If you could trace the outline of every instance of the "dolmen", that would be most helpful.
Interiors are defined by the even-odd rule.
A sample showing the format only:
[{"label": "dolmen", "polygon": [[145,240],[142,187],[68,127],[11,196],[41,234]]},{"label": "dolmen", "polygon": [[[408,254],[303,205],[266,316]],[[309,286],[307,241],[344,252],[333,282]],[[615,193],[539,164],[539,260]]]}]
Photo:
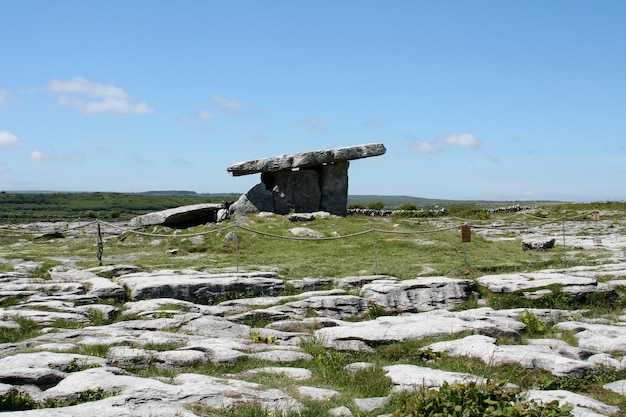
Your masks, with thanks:
[{"label": "dolmen", "polygon": [[238,176],[261,173],[261,182],[239,198],[229,209],[232,217],[256,212],[271,212],[284,215],[293,212],[314,212],[323,211],[340,216],[347,216],[348,180],[349,161],[351,160],[383,155],[386,151],[384,144],[364,144],[354,146],[305,152],[237,163],[228,167],[227,171],[233,176]]}]

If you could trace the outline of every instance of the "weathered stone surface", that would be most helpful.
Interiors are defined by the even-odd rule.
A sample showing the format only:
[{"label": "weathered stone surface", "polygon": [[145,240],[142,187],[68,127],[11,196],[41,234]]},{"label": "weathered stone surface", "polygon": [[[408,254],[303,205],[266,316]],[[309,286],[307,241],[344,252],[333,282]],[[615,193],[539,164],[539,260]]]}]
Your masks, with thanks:
[{"label": "weathered stone surface", "polygon": [[219,299],[242,294],[255,295],[263,294],[268,295],[276,294],[282,291],[284,287],[283,280],[276,278],[277,274],[260,272],[235,274],[210,274],[188,271],[184,275],[170,271],[158,271],[160,272],[128,274],[117,280],[130,290],[132,300],[139,300],[153,298],[175,298],[201,304],[212,303]]},{"label": "weathered stone surface", "polygon": [[324,211],[340,216],[347,216],[348,176],[349,161],[343,161],[332,164],[322,166],[320,170],[320,188],[321,198],[319,208]]},{"label": "weathered stone surface", "polygon": [[285,376],[291,379],[296,381],[307,380],[313,377],[313,373],[308,369],[303,368],[287,367],[282,367],[277,366],[273,367],[268,367],[256,368],[248,370],[236,375],[232,375],[235,377],[244,377],[261,373],[276,374]]},{"label": "weathered stone surface", "polygon": [[526,273],[514,273],[508,274],[490,275],[479,277],[477,280],[480,285],[485,286],[491,291],[497,293],[506,293],[541,288],[553,285],[567,286],[570,285],[597,285],[597,281],[593,278],[576,276],[552,270],[543,270],[539,271]]},{"label": "weathered stone surface", "polygon": [[352,350],[368,352],[373,351],[373,347],[385,343],[409,340],[419,340],[424,338],[458,334],[465,332],[474,332],[483,334],[515,336],[519,337],[519,332],[526,326],[513,318],[507,317],[506,313],[488,308],[478,309],[460,312],[450,312],[443,310],[437,310],[421,313],[411,313],[398,316],[384,316],[370,321],[351,323],[346,323],[337,327],[328,327],[320,329],[315,332],[316,337],[326,346],[341,350]]},{"label": "weathered stone surface", "polygon": [[273,174],[271,181],[273,191],[278,193],[283,196],[288,205],[289,211],[302,212],[311,212],[318,211],[320,207],[321,193],[319,184],[320,180],[318,172],[313,169],[302,169],[298,171],[279,171]]},{"label": "weathered stone surface", "polygon": [[425,277],[411,280],[379,280],[363,286],[361,292],[361,296],[390,312],[413,312],[428,311],[438,309],[450,309],[456,307],[466,301],[470,297],[475,284],[470,280],[456,279],[445,277]]},{"label": "weathered stone surface", "polygon": [[274,172],[284,170],[291,170],[297,168],[329,164],[341,161],[345,161],[370,157],[377,156],[384,154],[386,150],[383,144],[366,144],[347,147],[314,151],[292,154],[237,163],[228,167],[227,170],[232,176],[238,176],[264,172]]},{"label": "weathered stone surface", "polygon": [[575,359],[562,355],[556,349],[552,349],[548,344],[522,345],[498,345],[495,338],[479,335],[472,335],[459,340],[433,343],[429,345],[424,349],[430,349],[434,352],[440,352],[451,356],[470,357],[477,358],[490,365],[495,366],[507,363],[519,363],[523,368],[545,370],[557,376],[563,376],[580,374],[594,367],[594,365],[579,359]]},{"label": "weathered stone surface", "polygon": [[198,204],[183,206],[142,215],[134,217],[130,222],[130,226],[137,227],[155,225],[161,225],[174,228],[185,228],[207,223],[217,223],[217,211],[225,208],[223,204],[205,203],[207,204]]},{"label": "weathered stone surface", "polygon": [[602,402],[580,394],[576,394],[568,391],[560,390],[530,390],[524,393],[524,397],[527,401],[531,400],[535,400],[541,403],[549,403],[556,400],[561,405],[567,404],[573,406],[572,414],[577,417],[597,417],[612,416],[620,412],[619,408]]},{"label": "weathered stone surface", "polygon": [[82,416],[86,415],[117,416],[157,415],[162,416],[195,416],[184,408],[185,404],[197,403],[216,408],[228,408],[237,404],[256,403],[269,410],[286,410],[296,411],[302,409],[302,405],[289,396],[276,389],[261,389],[260,385],[244,381],[216,378],[204,375],[190,374],[181,374],[174,378],[172,385],[148,378],[141,378],[123,374],[113,368],[95,368],[71,374],[55,387],[40,394],[41,399],[49,398],[64,399],[76,392],[101,388],[106,392],[119,394],[114,397],[99,401],[61,409],[34,410],[15,413],[19,416]]},{"label": "weathered stone surface", "polygon": [[319,401],[324,401],[340,395],[340,392],[336,391],[336,390],[320,388],[307,386],[299,386],[297,389],[300,394],[311,399]]},{"label": "weathered stone surface", "polygon": [[522,250],[544,250],[553,248],[555,245],[556,239],[551,237],[534,236],[525,237],[522,241],[521,246]]},{"label": "weathered stone surface", "polygon": [[297,227],[289,229],[289,232],[293,235],[297,237],[316,238],[323,238],[324,234],[313,229],[305,227]]},{"label": "weathered stone surface", "polygon": [[486,379],[478,376],[465,373],[443,371],[414,365],[402,364],[392,365],[383,367],[383,369],[391,380],[394,386],[393,391],[419,390],[425,388],[436,388],[441,387],[446,382],[449,384],[474,382],[481,383],[486,382]]},{"label": "weathered stone surface", "polygon": [[383,408],[389,401],[389,397],[375,397],[371,398],[355,398],[354,401],[356,406],[360,411],[371,412],[375,410]]},{"label": "weathered stone surface", "polygon": [[316,317],[338,319],[345,319],[360,316],[367,312],[370,307],[365,299],[361,297],[348,295],[329,295],[325,296],[311,296],[299,301],[295,301],[262,309],[256,309],[237,315],[230,316],[229,319],[235,321],[241,321],[252,318],[262,318],[268,320],[275,321],[293,319],[303,319],[309,314],[315,314]]},{"label": "weathered stone surface", "polygon": [[626,327],[622,321],[619,325],[612,325],[588,323],[566,321],[555,324],[555,328],[575,332],[575,336],[578,340],[579,346],[585,348],[607,353],[614,352],[626,352]]}]

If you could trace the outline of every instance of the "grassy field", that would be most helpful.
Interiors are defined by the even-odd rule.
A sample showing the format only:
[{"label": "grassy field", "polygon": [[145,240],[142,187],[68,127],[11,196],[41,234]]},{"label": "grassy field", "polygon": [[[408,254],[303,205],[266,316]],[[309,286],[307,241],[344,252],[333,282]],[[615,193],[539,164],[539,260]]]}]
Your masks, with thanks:
[{"label": "grassy field", "polygon": [[[43,235],[37,230],[21,225],[18,217],[0,229],[0,271],[11,271],[16,260],[40,262],[42,266],[31,274],[45,279],[50,268],[70,257],[80,269],[98,265],[95,220],[100,219],[103,227],[104,265],[132,263],[148,270],[189,268],[209,271],[275,270],[286,283],[285,295],[293,295],[296,291],[291,281],[309,277],[326,278],[379,274],[390,275],[403,279],[439,275],[474,279],[487,274],[527,271],[611,262],[611,252],[605,247],[582,248],[569,242],[574,238],[593,237],[598,229],[592,215],[594,209],[602,212],[601,228],[612,227],[612,233],[622,233],[626,224],[626,203],[547,204],[527,213],[491,214],[474,205],[456,203],[455,217],[420,218],[407,214],[384,217],[359,216],[318,218],[309,222],[293,223],[283,216],[252,216],[177,231],[159,226],[131,229],[116,221],[142,212],[201,202],[218,202],[229,196],[165,195],[89,194],[26,194],[22,200],[11,194],[0,195],[1,208],[31,205],[24,213],[37,213],[40,220],[69,217],[91,210],[94,215],[84,216],[90,221],[73,230],[60,225],[59,235]],[[565,389],[584,394],[618,406],[626,414],[626,398],[602,389],[602,383],[626,378],[626,371],[603,368],[588,374],[559,378],[542,371],[525,369],[515,364],[493,366],[474,359],[430,355],[418,349],[436,340],[411,341],[380,346],[373,354],[329,350],[313,339],[300,346],[315,359],[292,364],[313,371],[312,385],[338,389],[342,394],[323,403],[304,400],[309,409],[296,417],[327,416],[329,408],[353,403],[354,399],[387,395],[390,385],[381,368],[387,364],[405,363],[489,376],[493,380],[513,383],[524,389]],[[577,300],[560,293],[537,300],[527,300],[516,294],[493,294],[481,288],[480,298],[487,306],[497,309],[520,307],[587,309],[585,316],[612,320],[623,313],[626,297],[620,292],[618,300],[592,296]],[[240,372],[270,363],[246,358],[228,367],[209,364],[191,369],[161,369],[129,370],[141,376],[169,378],[183,372],[197,372],[215,376]],[[546,229],[559,238],[559,247],[544,251],[523,251],[520,246],[522,236]],[[202,416],[269,417],[275,415],[252,404],[224,411],[197,407],[193,411]],[[553,330],[550,324],[534,323],[531,317],[523,338],[559,338],[575,346],[576,340],[566,332]],[[397,417],[420,415],[422,405],[415,398],[396,395],[385,410]],[[260,374],[253,381],[297,395],[291,381],[280,376]],[[5,341],[24,340],[41,330],[22,322]],[[295,227],[307,227],[323,234],[321,239],[297,239],[289,230]],[[359,361],[373,362],[374,367],[355,373],[346,372],[343,365]],[[472,226],[471,243],[461,243],[458,227],[464,223]],[[463,403],[463,394],[446,388],[450,404],[454,407]],[[79,353],[104,356],[108,347],[96,346],[93,351]],[[549,410],[543,416],[566,416],[565,411]],[[492,386],[501,398],[514,398],[497,386]],[[460,308],[473,308],[479,304],[475,298]],[[376,318],[373,310],[369,317],[354,317],[358,321]],[[362,412],[356,416],[369,417],[380,414]],[[501,344],[513,344],[521,341],[502,339]],[[477,398],[482,395],[476,387],[470,394]],[[233,240],[224,239],[232,231],[238,237]],[[119,216],[103,215],[118,210]],[[261,328],[265,323],[246,323]],[[498,414],[535,416],[529,414]]]},{"label": "grassy field", "polygon": [[[242,193],[203,194],[171,191],[167,192],[129,193],[91,192],[62,193],[58,192],[0,192],[0,222],[16,222],[83,219],[97,218],[104,219],[128,219],[141,214],[190,204],[231,202],[237,200]],[[476,207],[484,208],[503,207],[519,204],[529,206],[558,204],[555,202],[478,201],[465,202],[461,201],[428,199],[405,196],[353,195],[348,197],[348,205],[367,207],[375,203],[390,210],[405,205],[411,205],[418,209],[431,210],[458,204],[470,204]]]}]

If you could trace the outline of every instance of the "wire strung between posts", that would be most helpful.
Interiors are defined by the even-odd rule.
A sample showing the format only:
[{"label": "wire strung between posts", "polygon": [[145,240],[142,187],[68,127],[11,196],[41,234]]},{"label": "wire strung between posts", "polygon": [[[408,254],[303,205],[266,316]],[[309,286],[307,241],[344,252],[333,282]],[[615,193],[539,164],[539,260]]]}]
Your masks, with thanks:
[{"label": "wire strung between posts", "polygon": [[229,225],[219,229],[213,229],[209,231],[201,232],[186,234],[163,234],[143,232],[133,229],[126,228],[112,224],[104,222],[101,223],[111,227],[122,231],[128,233],[132,233],[143,236],[158,237],[190,237],[215,233],[229,229],[236,226]]},{"label": "wire strung between posts", "polygon": [[[102,235],[101,224],[108,226],[126,233],[144,236],[169,238],[198,236],[221,232],[235,227],[235,250],[237,274],[239,270],[239,229],[252,233],[272,238],[299,241],[328,241],[351,238],[371,232],[374,256],[374,266],[375,274],[378,275],[378,261],[377,254],[376,233],[409,235],[407,234],[422,234],[442,232],[452,230],[458,230],[460,226],[456,225],[436,229],[408,231],[372,229],[341,236],[323,237],[302,237],[278,235],[241,226],[236,223],[220,228],[202,232],[179,234],[148,233],[110,223],[98,219],[94,221],[65,228],[61,232],[88,227],[97,224],[96,236],[98,249],[97,257],[101,266],[104,249]],[[562,222],[563,238],[563,262],[566,262],[566,256],[565,221],[586,217],[597,211],[593,210],[573,217],[566,217],[545,221],[536,225],[514,226],[483,225],[463,223],[473,228],[485,230],[521,230],[539,227],[555,223]],[[0,227],[0,233],[9,232],[17,232],[21,234],[34,235],[38,232],[16,228]],[[544,220],[524,213],[519,213],[527,217]],[[451,218],[451,220],[461,220],[458,218]]]}]

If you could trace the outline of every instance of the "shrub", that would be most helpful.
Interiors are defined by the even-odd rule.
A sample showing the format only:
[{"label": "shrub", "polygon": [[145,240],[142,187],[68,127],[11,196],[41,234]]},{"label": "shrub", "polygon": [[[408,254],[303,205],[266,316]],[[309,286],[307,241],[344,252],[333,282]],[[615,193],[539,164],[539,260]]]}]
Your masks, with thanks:
[{"label": "shrub", "polygon": [[447,210],[448,215],[452,217],[456,217],[468,219],[485,220],[490,218],[490,213],[486,210],[482,208],[470,205],[459,204],[457,205],[451,205]]},{"label": "shrub", "polygon": [[406,203],[398,207],[398,210],[413,211],[417,211],[418,209],[414,204],[408,203]]},{"label": "shrub", "polygon": [[368,209],[377,210],[381,210],[385,208],[385,203],[381,202],[370,202],[367,207]]},{"label": "shrub", "polygon": [[13,411],[34,409],[38,407],[38,403],[34,400],[33,400],[31,396],[26,393],[22,392],[15,388],[11,388],[8,392],[0,396],[0,412],[5,411]]},{"label": "shrub", "polygon": [[473,383],[465,385],[450,385],[445,383],[439,390],[423,390],[416,392],[406,393],[395,398],[399,408],[392,414],[392,417],[428,416],[455,417],[482,417],[486,416],[513,417],[571,417],[571,406],[560,407],[557,400],[547,404],[539,404],[533,401],[523,402],[515,390],[506,387],[498,383],[491,383],[484,385]]},{"label": "shrub", "polygon": [[540,335],[546,332],[546,326],[540,318],[535,314],[525,309],[520,316],[519,320],[526,326],[524,330],[527,334],[535,334]]}]

